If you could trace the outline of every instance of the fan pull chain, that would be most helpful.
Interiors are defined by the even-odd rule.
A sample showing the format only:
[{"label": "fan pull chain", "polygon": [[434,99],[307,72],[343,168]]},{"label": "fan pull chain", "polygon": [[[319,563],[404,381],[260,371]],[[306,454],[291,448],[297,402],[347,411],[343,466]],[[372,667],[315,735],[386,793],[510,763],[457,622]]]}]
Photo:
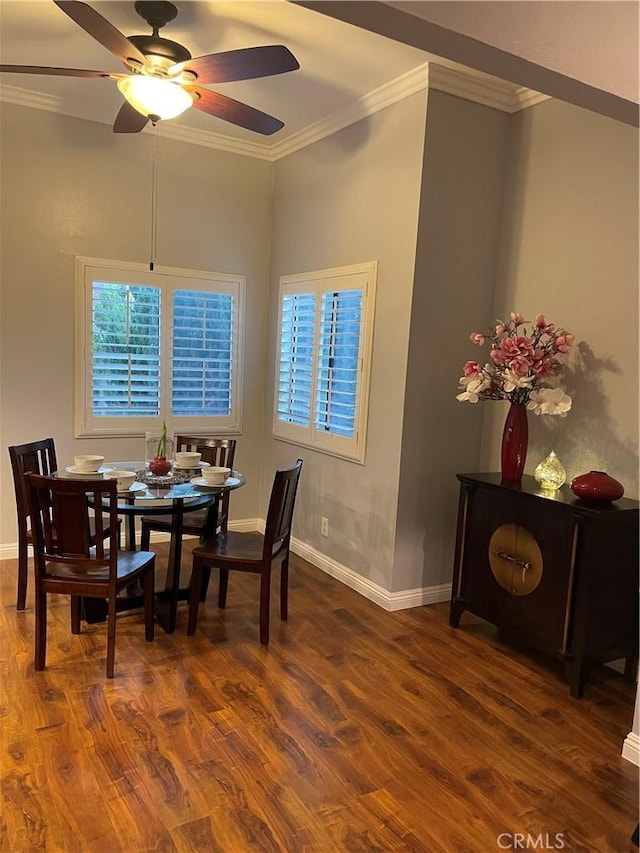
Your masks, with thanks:
[{"label": "fan pull chain", "polygon": [[158,137],[157,132],[154,128],[154,147],[152,161],[152,181],[151,204],[151,226],[150,249],[150,259],[149,268],[153,273],[156,254],[157,244],[157,225],[158,203],[158,194],[157,190],[158,178]]}]

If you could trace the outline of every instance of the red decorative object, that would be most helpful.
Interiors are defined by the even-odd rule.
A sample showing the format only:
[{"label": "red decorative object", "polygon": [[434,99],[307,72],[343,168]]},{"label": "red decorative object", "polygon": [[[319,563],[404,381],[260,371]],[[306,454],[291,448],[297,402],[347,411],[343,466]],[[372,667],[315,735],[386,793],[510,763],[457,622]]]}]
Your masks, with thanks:
[{"label": "red decorative object", "polygon": [[171,467],[170,461],[163,457],[156,457],[149,462],[149,469],[154,476],[164,476],[170,471]]},{"label": "red decorative object", "polygon": [[502,438],[501,463],[502,480],[508,482],[520,482],[524,470],[528,444],[528,427],[527,410],[525,405],[512,403],[506,418]]},{"label": "red decorative object", "polygon": [[621,483],[616,480],[605,472],[591,471],[575,477],[569,486],[575,495],[586,502],[597,503],[607,503],[620,499],[624,493],[624,488]]}]

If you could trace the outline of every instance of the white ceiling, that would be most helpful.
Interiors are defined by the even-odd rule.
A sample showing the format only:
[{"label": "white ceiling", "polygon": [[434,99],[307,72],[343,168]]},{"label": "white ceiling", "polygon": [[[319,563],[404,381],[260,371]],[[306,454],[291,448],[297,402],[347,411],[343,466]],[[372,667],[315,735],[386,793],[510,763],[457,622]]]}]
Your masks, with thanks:
[{"label": "white ceiling", "polygon": [[[171,122],[174,127],[254,146],[263,146],[267,151],[360,102],[364,97],[433,60],[452,69],[460,66],[417,49],[283,0],[177,0],[178,16],[160,31],[163,36],[185,45],[194,56],[266,44],[285,44],[300,62],[300,70],[272,77],[208,86],[285,121],[285,127],[270,137],[264,137],[192,109]],[[119,60],[84,31],[49,0],[0,0],[0,59],[3,64],[47,65],[119,72],[125,70]],[[111,124],[123,102],[113,80],[4,73],[0,82],[2,98]],[[150,34],[149,25],[135,12],[133,0],[88,3],[125,35]]]}]

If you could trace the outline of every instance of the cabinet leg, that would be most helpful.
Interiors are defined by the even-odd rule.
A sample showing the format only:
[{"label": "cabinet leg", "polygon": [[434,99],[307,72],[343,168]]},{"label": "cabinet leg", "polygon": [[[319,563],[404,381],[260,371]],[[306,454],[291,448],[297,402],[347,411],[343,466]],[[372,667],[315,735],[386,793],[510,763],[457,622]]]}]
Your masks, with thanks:
[{"label": "cabinet leg", "polygon": [[566,677],[570,688],[570,695],[574,698],[582,698],[584,687],[588,673],[588,663],[581,655],[572,659],[564,661]]},{"label": "cabinet leg", "polygon": [[461,616],[465,609],[464,604],[460,599],[452,599],[450,607],[449,623],[452,628],[458,628]]},{"label": "cabinet leg", "polygon": [[638,653],[633,654],[628,656],[625,659],[624,676],[625,680],[633,682],[638,678]]}]

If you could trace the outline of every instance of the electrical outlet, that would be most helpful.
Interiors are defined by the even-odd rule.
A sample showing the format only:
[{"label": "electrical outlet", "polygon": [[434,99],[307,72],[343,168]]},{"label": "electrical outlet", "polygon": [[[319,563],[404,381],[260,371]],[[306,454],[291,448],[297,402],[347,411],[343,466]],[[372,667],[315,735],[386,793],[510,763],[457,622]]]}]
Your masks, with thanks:
[{"label": "electrical outlet", "polygon": [[325,517],[321,517],[321,534],[324,538],[329,536],[329,520]]}]

